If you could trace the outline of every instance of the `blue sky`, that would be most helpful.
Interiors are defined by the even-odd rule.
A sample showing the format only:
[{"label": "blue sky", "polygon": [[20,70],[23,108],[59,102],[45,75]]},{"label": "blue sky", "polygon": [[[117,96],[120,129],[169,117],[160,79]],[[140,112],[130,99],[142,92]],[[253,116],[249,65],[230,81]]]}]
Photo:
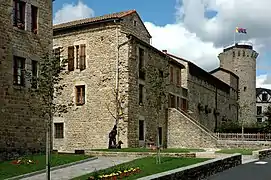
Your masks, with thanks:
[{"label": "blue sky", "polygon": [[[85,8],[74,8],[79,5],[78,0],[55,0],[53,8],[54,18],[56,14],[60,15],[60,22],[70,20],[102,15],[132,9],[136,9],[153,37],[153,46],[159,49],[167,49],[172,53],[192,61],[205,69],[210,70],[217,67],[219,63],[217,56],[222,50],[222,46],[233,42],[233,31],[236,26],[247,28],[248,34],[244,37],[248,40],[254,42],[254,47],[261,53],[257,62],[258,67],[257,74],[258,77],[257,82],[262,82],[259,86],[263,86],[267,79],[270,79],[270,89],[271,87],[271,79],[269,67],[271,67],[270,59],[271,55],[270,47],[271,43],[271,29],[264,21],[269,20],[271,25],[271,16],[267,7],[271,7],[271,0],[262,0],[262,2],[257,4],[258,9],[254,9],[255,14],[252,16],[247,15],[253,10],[255,1],[251,0],[230,0],[224,2],[216,0],[206,0],[204,5],[201,1],[187,0],[166,0],[162,1],[152,0],[139,0],[135,1],[119,0],[110,1],[108,0],[81,0],[81,5]],[[265,29],[267,33],[258,33],[256,27],[258,26]],[[244,5],[247,1],[251,2]],[[257,14],[256,10],[260,10]],[[234,4],[229,4],[230,1]],[[219,1],[221,4],[217,5]]]},{"label": "blue sky", "polygon": [[[144,21],[149,21],[154,23],[158,25],[164,25],[170,23],[174,23],[175,21],[174,11],[176,3],[176,0],[166,0],[161,1],[153,0],[138,0],[134,1],[122,0],[97,0],[93,1],[89,0],[85,0],[84,3],[86,4],[90,7],[95,11],[95,16],[98,16],[110,13],[116,12],[133,9],[136,9]],[[72,0],[56,0],[54,3],[54,7],[53,9],[54,13],[58,10],[66,3],[75,3],[78,1]]]}]

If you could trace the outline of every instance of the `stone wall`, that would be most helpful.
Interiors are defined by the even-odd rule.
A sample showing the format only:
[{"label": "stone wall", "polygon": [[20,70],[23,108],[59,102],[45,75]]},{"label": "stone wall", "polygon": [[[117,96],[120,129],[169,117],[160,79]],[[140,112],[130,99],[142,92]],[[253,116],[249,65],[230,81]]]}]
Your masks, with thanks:
[{"label": "stone wall", "polygon": [[[211,84],[207,81],[200,77],[192,76],[189,69],[185,69],[182,71],[187,71],[188,75],[187,83],[189,94],[189,110],[192,111],[191,116],[199,121],[199,122],[213,131],[223,123],[221,122],[229,120],[237,121],[237,114],[238,110],[237,101],[237,92],[227,86],[228,89],[219,88],[218,85]],[[219,114],[215,115],[215,108]],[[203,109],[199,110],[199,103],[202,108]],[[210,110],[209,112],[205,110],[206,108]]]},{"label": "stone wall", "polygon": [[[120,140],[124,142],[123,147],[127,146],[127,113],[128,113],[126,101],[128,88],[127,86],[128,80],[128,74],[127,70],[128,62],[128,49],[127,38],[124,34],[120,33],[120,27],[113,24],[102,24],[99,26],[78,31],[60,32],[55,32],[54,41],[54,46],[58,46],[63,47],[62,57],[67,59],[68,51],[68,46],[73,46],[81,44],[86,44],[86,69],[82,70],[76,68],[65,75],[62,81],[66,86],[61,96],[57,97],[57,101],[63,103],[75,102],[75,85],[85,85],[85,104],[81,106],[74,105],[71,110],[60,118],[55,117],[53,122],[60,122],[64,123],[64,138],[58,139],[54,139],[54,148],[60,150],[64,150],[68,151],[78,149],[108,148],[108,135],[115,123],[114,117],[116,113],[115,103],[116,81],[116,63],[119,62],[119,92],[124,112],[124,119],[120,120],[119,128]],[[124,43],[119,49],[118,54],[118,45]]]},{"label": "stone wall", "polygon": [[[167,131],[166,111],[167,105],[167,89],[166,84],[168,84],[168,76],[166,76],[168,69],[168,61],[166,56],[161,52],[154,48],[148,44],[134,37],[130,44],[129,63],[129,104],[129,114],[128,118],[129,124],[128,132],[129,142],[129,147],[135,147],[141,145],[145,145],[151,139],[156,142],[157,135],[157,131],[158,127],[162,127],[162,145],[166,145],[167,137],[166,139]],[[139,62],[139,58],[138,54],[139,48],[144,49],[144,58],[145,76],[145,80],[139,77],[139,68],[138,66]],[[145,126],[145,135],[143,141],[139,141],[139,120],[144,120]],[[139,84],[143,84],[144,88],[143,103],[139,106]],[[158,101],[158,96],[159,92],[166,95],[161,97],[161,105],[157,105]],[[163,77],[161,81],[159,74],[159,70],[163,72]],[[159,87],[157,82],[162,82]]]},{"label": "stone wall", "polygon": [[255,158],[259,158],[260,160],[264,159],[269,158],[271,157],[271,149],[270,148],[268,149],[264,149],[256,151],[253,151],[253,155]]},{"label": "stone wall", "polygon": [[194,122],[176,109],[169,109],[168,122],[168,148],[209,148],[216,147],[216,138],[211,134],[204,129],[202,128]]},{"label": "stone wall", "polygon": [[215,174],[226,170],[237,166],[242,164],[242,155],[238,154],[235,154],[228,157],[210,160],[204,162],[189,166],[176,169],[145,177],[141,178],[138,180],[157,179],[161,180],[165,179],[166,180],[171,179],[186,180],[205,179]]},{"label": "stone wall", "polygon": [[230,71],[236,74],[239,78],[239,85],[240,97],[239,101],[240,107],[239,120],[240,122],[245,121],[245,126],[249,126],[256,122],[256,60],[258,53],[254,50],[249,48],[253,46],[246,46],[244,47],[235,45],[237,46],[231,47],[233,48],[226,49],[221,53],[219,54],[220,66],[221,67]]},{"label": "stone wall", "polygon": [[[12,14],[13,10],[13,1],[5,1],[1,2],[0,7],[1,16],[0,17],[0,55],[1,53],[0,62],[0,119],[1,123],[0,127],[0,159],[10,158],[15,155],[23,154],[27,152],[45,151],[45,118],[39,118],[37,113],[41,110],[37,108],[35,112],[31,110],[31,107],[39,107],[39,103],[34,101],[34,97],[31,97],[28,92],[30,85],[26,78],[25,86],[17,86],[13,85],[13,55],[25,58],[25,71],[31,71],[32,60],[41,61],[41,56],[51,50],[52,28],[52,1],[35,0],[37,1],[24,0],[26,3],[26,18],[25,29],[23,30],[13,27],[13,18]],[[31,33],[31,5],[38,7],[38,29],[37,34]]]}]

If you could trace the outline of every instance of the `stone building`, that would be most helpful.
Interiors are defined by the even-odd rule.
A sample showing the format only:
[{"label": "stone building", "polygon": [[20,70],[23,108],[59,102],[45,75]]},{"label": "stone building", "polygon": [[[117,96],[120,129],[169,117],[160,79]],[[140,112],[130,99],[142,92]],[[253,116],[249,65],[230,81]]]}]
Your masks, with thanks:
[{"label": "stone building", "polygon": [[[238,88],[239,95],[238,97],[239,111],[238,116],[239,114],[238,121],[245,126],[250,126],[256,123],[256,61],[258,54],[253,48],[252,44],[248,43],[237,43],[233,45],[225,48],[222,53],[220,53],[218,57],[220,61],[220,67],[210,72],[210,73],[219,78],[223,81],[230,85],[236,81],[233,75],[234,73],[239,77]],[[227,80],[225,77],[226,74],[229,74]]]},{"label": "stone building", "polygon": [[257,122],[259,123],[263,122],[268,119],[264,114],[267,110],[268,108],[271,104],[271,91],[270,89],[262,88],[256,88],[256,99],[257,113],[256,118],[257,116]]},{"label": "stone building", "polygon": [[[118,139],[124,142],[124,147],[132,147],[143,146],[152,141],[158,136],[161,144],[166,145],[167,137],[167,124],[168,90],[181,96],[182,90],[180,86],[181,80],[181,69],[185,67],[150,45],[150,35],[135,10],[123,12],[56,25],[54,27],[54,48],[62,48],[62,58],[68,58],[69,63],[67,69],[68,73],[64,78],[62,83],[66,84],[65,92],[56,99],[59,103],[63,103],[73,100],[76,104],[70,111],[62,116],[54,118],[54,149],[62,151],[72,151],[78,149],[108,148],[108,134],[116,122],[118,126]],[[174,74],[179,72],[178,81],[169,82],[169,76],[174,76],[169,74],[169,67],[174,68]],[[119,116],[118,122],[114,117]],[[116,108],[118,103],[120,108]]]},{"label": "stone building", "polygon": [[184,97],[185,105],[189,111],[187,111],[191,118],[192,118],[199,122],[210,130],[215,131],[223,122],[232,121],[237,121],[238,107],[237,103],[238,83],[238,77],[232,73],[231,74],[222,76],[226,78],[231,78],[232,84],[229,85],[214,76],[197,66],[191,62],[179,57],[173,55],[164,51],[166,54],[185,66],[182,70],[182,88],[186,89]]},{"label": "stone building", "polygon": [[31,84],[25,73],[26,71],[30,72],[33,78],[38,75],[38,66],[41,56],[46,52],[51,51],[52,37],[52,0],[35,0],[7,0],[1,1],[0,8],[1,15],[0,16],[0,75],[0,137],[0,159],[10,158],[12,155],[25,153],[27,151],[36,152],[45,150],[45,118],[39,118],[31,112],[29,104],[33,104],[33,97],[29,97],[28,88],[36,88],[34,84]]}]

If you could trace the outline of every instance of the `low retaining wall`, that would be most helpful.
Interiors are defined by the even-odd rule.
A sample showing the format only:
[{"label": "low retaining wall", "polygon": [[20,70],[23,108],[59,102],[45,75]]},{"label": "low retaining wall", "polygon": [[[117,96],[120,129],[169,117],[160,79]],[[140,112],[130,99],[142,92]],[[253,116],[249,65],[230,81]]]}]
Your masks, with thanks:
[{"label": "low retaining wall", "polygon": [[271,157],[271,149],[261,149],[263,150],[253,151],[253,155],[255,158],[259,158],[260,160],[263,159]]},{"label": "low retaining wall", "polygon": [[203,179],[208,177],[212,175],[242,164],[242,155],[240,154],[234,154],[234,155],[222,158],[209,160],[204,162],[189,166],[172,170],[157,174],[156,174],[138,179],[140,180],[144,180],[157,179],[161,180],[163,179],[167,180],[169,179],[188,180]]},{"label": "low retaining wall", "polygon": [[[151,156],[155,156],[158,154],[155,152],[116,152],[98,151],[87,151],[85,152],[88,156],[89,155],[97,157],[101,156],[110,157],[144,157]],[[161,153],[161,156],[172,157],[196,157],[196,153]]]},{"label": "low retaining wall", "polygon": [[220,148],[244,148],[257,149],[271,147],[271,142],[269,141],[243,141],[227,140],[218,140],[217,143],[217,147]]}]

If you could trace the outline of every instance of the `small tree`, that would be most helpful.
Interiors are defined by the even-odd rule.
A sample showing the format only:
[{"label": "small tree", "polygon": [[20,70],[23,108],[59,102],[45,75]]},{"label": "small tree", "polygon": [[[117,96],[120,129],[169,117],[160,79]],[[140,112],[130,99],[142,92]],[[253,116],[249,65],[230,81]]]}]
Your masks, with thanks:
[{"label": "small tree", "polygon": [[[61,95],[65,85],[60,83],[67,71],[65,71],[67,62],[67,60],[63,58],[60,62],[60,57],[51,56],[51,52],[44,52],[38,63],[38,75],[33,74],[33,72],[26,70],[26,76],[30,83],[29,93],[34,99],[29,100],[29,106],[32,113],[43,119],[45,118],[47,119],[46,124],[46,149],[47,179],[50,179],[50,158],[52,147],[52,128],[53,116],[62,116],[62,114],[68,112],[68,108],[74,104],[72,102],[65,104],[59,104],[55,99],[60,95]],[[60,49],[58,49],[59,53],[60,55]]]},{"label": "small tree", "polygon": [[150,108],[155,110],[155,114],[154,117],[156,120],[156,134],[157,154],[156,163],[159,164],[161,163],[160,150],[160,145],[161,143],[159,137],[159,131],[161,115],[161,111],[164,110],[165,106],[164,106],[167,102],[167,88],[169,84],[167,79],[169,74],[168,72],[169,62],[167,61],[156,62],[157,59],[152,59],[154,58],[150,57],[146,68],[146,71],[149,78],[147,79],[148,87],[147,99],[148,105]]},{"label": "small tree", "polygon": [[269,133],[271,132],[271,108],[270,104],[267,108],[267,109],[264,113],[264,114],[267,118],[267,119],[264,123],[264,124],[263,128],[264,132]]}]

